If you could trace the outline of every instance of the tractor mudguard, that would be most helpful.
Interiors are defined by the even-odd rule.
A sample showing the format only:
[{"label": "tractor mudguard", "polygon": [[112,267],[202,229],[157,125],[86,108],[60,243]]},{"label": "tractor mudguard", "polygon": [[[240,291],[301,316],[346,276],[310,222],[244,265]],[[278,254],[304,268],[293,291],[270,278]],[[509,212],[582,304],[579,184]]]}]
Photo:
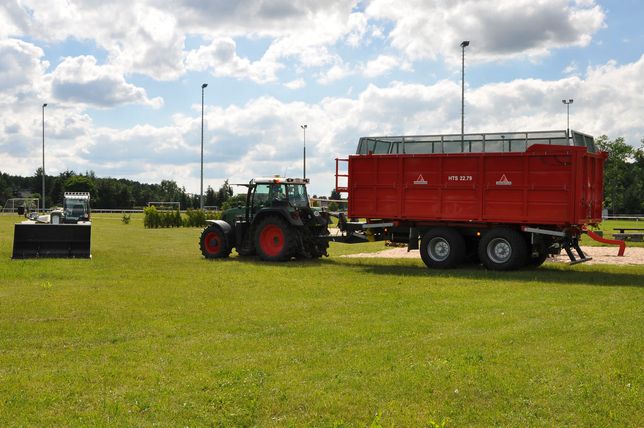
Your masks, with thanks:
[{"label": "tractor mudguard", "polygon": [[235,246],[234,238],[231,225],[225,221],[221,220],[206,220],[206,224],[216,226],[220,229],[224,236],[229,247],[230,248]]}]

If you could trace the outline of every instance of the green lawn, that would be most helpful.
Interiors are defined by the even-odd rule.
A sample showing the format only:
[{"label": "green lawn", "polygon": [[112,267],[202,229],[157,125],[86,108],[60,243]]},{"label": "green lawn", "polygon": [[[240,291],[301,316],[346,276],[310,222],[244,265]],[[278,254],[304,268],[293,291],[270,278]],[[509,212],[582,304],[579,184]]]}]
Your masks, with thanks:
[{"label": "green lawn", "polygon": [[644,267],[546,265],[540,269],[503,273],[476,268],[430,272],[420,260],[350,259],[337,257],[339,253],[382,250],[382,243],[332,246],[329,259],[272,264],[236,257],[223,261],[206,261],[199,255],[197,229],[143,230],[141,217],[135,215],[130,225],[121,224],[120,216],[95,215],[93,229],[92,260],[10,260],[15,216],[0,216],[0,426],[149,426],[303,426],[428,426],[445,422],[447,426],[644,426]]}]

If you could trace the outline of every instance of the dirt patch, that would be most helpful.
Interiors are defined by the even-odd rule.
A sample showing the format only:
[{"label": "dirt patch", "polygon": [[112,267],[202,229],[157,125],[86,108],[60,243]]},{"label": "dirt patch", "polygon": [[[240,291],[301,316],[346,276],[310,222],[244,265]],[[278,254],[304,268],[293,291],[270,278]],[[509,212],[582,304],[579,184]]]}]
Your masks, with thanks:
[{"label": "dirt patch", "polygon": [[[638,247],[627,247],[623,257],[617,256],[618,251],[618,247],[582,247],[583,252],[593,259],[585,263],[592,264],[640,265],[644,264],[644,248]],[[413,250],[408,252],[406,248],[393,248],[373,253],[363,253],[341,256],[351,258],[413,258],[420,259],[420,255],[418,250]],[[563,253],[553,258],[549,258],[547,262],[569,262],[569,258]]]}]

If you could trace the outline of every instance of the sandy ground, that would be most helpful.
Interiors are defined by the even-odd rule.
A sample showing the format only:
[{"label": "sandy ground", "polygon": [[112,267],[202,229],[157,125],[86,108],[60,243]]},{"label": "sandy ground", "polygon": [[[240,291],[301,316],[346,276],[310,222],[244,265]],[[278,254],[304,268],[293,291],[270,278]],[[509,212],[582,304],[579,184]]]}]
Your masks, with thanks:
[{"label": "sandy ground", "polygon": [[[639,265],[644,264],[644,248],[638,247],[627,247],[623,257],[617,257],[618,247],[582,247],[582,251],[593,259],[585,263],[592,264],[606,264],[629,265]],[[408,252],[406,248],[393,248],[374,253],[363,253],[343,256],[341,257],[360,258],[420,258],[419,250],[413,250]],[[545,262],[568,262],[569,260],[565,253],[554,258],[550,258]]]}]

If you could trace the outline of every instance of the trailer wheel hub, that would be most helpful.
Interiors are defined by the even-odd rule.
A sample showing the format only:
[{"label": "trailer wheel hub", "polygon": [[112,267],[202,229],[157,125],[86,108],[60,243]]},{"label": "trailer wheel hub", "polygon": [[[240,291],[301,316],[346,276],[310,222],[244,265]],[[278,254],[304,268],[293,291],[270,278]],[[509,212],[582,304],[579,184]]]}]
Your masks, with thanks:
[{"label": "trailer wheel hub", "polygon": [[432,260],[439,262],[446,260],[449,256],[450,252],[450,245],[448,241],[441,237],[436,237],[431,239],[429,243],[428,250],[429,255]]},{"label": "trailer wheel hub", "polygon": [[500,238],[496,238],[491,240],[487,248],[487,254],[490,260],[496,263],[501,264],[507,262],[510,258],[512,254],[512,248],[510,244],[506,239]]}]

